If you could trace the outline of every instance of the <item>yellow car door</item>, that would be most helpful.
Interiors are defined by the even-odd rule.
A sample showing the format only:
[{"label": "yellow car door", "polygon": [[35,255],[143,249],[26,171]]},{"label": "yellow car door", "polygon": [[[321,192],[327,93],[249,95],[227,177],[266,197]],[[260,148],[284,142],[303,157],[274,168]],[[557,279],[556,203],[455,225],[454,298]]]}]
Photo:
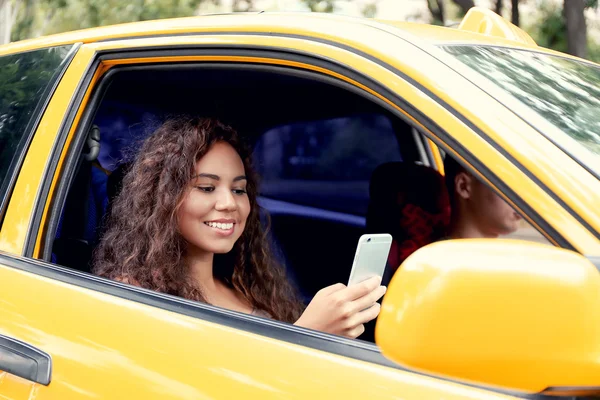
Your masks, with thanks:
[{"label": "yellow car door", "polygon": [[[7,200],[0,235],[0,371],[0,396],[7,399],[135,398],[146,399],[280,398],[413,399],[436,398],[511,398],[518,394],[467,385],[406,370],[383,357],[376,346],[196,303],[102,279],[48,262],[46,243],[50,218],[56,214],[54,200],[69,168],[69,150],[88,111],[86,107],[107,70],[123,64],[206,62],[239,63],[286,67],[323,74],[390,108],[428,133],[436,142],[461,155],[472,154],[471,163],[485,158],[490,164],[481,169],[511,183],[502,186],[521,200],[517,204],[554,241],[564,240],[564,230],[570,229],[569,242],[578,237],[581,248],[598,246],[593,237],[522,172],[481,139],[475,130],[439,103],[406,75],[414,73],[412,66],[384,53],[383,46],[402,49],[407,59],[427,61],[436,68],[435,59],[378,29],[340,21],[315,22],[310,39],[297,18],[259,17],[238,32],[232,19],[192,20],[171,27],[160,24],[145,25],[152,32],[139,32],[139,38],[108,39],[119,31],[104,31],[104,37],[88,38],[71,49],[73,53],[37,121],[31,122],[36,132],[22,151],[23,159],[5,194]],[[426,125],[431,121],[447,135],[442,138]],[[539,219],[540,209],[555,209],[553,215]],[[228,34],[213,33],[216,25]],[[337,37],[338,42],[315,37]],[[335,29],[343,31],[346,39],[341,39]]]}]

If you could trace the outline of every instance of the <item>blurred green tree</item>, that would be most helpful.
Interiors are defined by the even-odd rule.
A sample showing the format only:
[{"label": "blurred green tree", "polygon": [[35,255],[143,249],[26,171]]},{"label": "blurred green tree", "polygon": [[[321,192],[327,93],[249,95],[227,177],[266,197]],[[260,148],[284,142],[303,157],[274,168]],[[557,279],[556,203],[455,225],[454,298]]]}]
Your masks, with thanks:
[{"label": "blurred green tree", "polygon": [[190,16],[194,15],[201,1],[219,1],[217,0],[133,0],[129,1],[115,0],[21,0],[21,6],[18,11],[16,23],[12,31],[11,40],[20,40],[37,36],[105,25],[147,20],[176,17]]},{"label": "blurred green tree", "polygon": [[586,20],[584,13],[587,8],[598,8],[598,0],[565,0],[562,7],[548,1],[542,2],[540,8],[541,14],[540,21],[533,33],[536,38],[536,42],[541,46],[578,56],[584,58],[588,58],[589,48],[597,47],[592,43],[588,43],[587,36]]},{"label": "blurred green tree", "polygon": [[520,21],[519,4],[519,0],[511,0],[511,21],[514,25],[519,26],[520,26]]},{"label": "blurred green tree", "polygon": [[432,16],[432,24],[437,25],[445,25],[445,11],[444,0],[427,0],[427,4]]},{"label": "blurred green tree", "polygon": [[452,0],[455,4],[459,6],[462,15],[465,15],[469,9],[475,6],[474,0]]},{"label": "blurred green tree", "polygon": [[330,13],[334,11],[334,0],[302,0],[302,2],[306,4],[311,11],[316,12],[325,12]]},{"label": "blurred green tree", "polygon": [[0,44],[4,44],[10,42],[10,36],[12,28],[16,21],[16,17],[18,9],[17,7],[22,3],[12,0],[0,0]]}]

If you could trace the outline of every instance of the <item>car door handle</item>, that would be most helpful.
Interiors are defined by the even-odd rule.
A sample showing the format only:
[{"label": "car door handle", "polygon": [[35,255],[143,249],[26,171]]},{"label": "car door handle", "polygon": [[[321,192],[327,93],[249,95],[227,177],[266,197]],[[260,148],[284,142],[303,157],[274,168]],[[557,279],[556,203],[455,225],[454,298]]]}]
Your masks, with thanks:
[{"label": "car door handle", "polygon": [[0,370],[43,385],[47,385],[51,382],[52,362],[50,355],[26,343],[0,334]]}]

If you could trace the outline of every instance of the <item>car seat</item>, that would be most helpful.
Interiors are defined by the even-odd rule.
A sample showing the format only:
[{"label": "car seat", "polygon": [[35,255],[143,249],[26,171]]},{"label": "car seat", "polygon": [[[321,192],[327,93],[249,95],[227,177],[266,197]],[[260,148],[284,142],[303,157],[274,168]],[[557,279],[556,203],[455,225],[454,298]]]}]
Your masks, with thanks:
[{"label": "car seat", "polygon": [[[450,206],[449,199],[443,176],[436,170],[422,165],[398,162],[390,162],[378,166],[373,173],[370,182],[370,199],[366,221],[366,228],[368,233],[388,233],[392,235],[393,239],[384,275],[382,281],[382,285],[388,285],[394,273],[406,258],[420,248],[443,238],[446,234],[450,221]],[[365,333],[359,338],[369,341],[374,341],[374,330],[375,320],[365,325]]]},{"label": "car seat", "polygon": [[450,220],[450,204],[443,176],[434,169],[422,165],[397,162],[381,164],[372,174],[370,185],[370,199],[366,221],[366,228],[368,233],[390,233],[393,238],[393,243],[388,260],[388,266],[393,272],[411,254],[419,248],[438,240],[445,236]]}]

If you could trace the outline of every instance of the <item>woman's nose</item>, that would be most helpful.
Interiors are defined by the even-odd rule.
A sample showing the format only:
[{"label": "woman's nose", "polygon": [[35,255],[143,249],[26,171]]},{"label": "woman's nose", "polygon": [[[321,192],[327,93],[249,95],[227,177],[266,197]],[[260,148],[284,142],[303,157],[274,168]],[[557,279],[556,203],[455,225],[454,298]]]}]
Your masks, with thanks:
[{"label": "woman's nose", "polygon": [[238,207],[232,192],[228,190],[223,190],[219,195],[216,204],[215,208],[220,211],[229,211],[234,210]]}]

